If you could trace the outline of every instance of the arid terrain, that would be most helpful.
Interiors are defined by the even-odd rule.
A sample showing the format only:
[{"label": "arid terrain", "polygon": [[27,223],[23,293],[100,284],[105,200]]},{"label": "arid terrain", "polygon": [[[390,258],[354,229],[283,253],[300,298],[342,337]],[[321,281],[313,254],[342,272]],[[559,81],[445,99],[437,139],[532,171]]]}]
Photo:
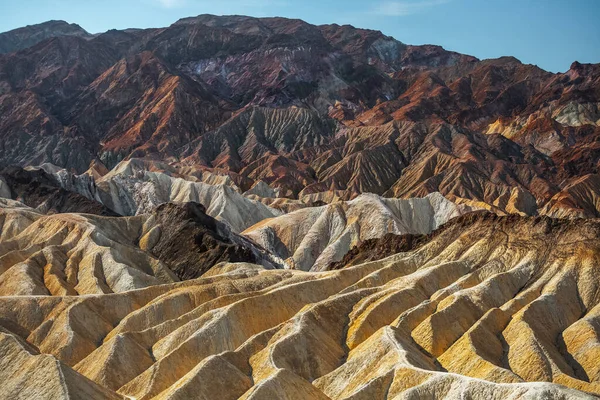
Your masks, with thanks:
[{"label": "arid terrain", "polygon": [[77,25],[55,20],[0,34],[0,399],[592,399],[600,396],[600,64],[573,63],[566,73],[552,73],[510,57],[482,60],[431,45],[411,46],[376,31],[336,25],[317,26],[291,19],[204,15],[180,20],[166,28],[114,30],[92,35]]}]

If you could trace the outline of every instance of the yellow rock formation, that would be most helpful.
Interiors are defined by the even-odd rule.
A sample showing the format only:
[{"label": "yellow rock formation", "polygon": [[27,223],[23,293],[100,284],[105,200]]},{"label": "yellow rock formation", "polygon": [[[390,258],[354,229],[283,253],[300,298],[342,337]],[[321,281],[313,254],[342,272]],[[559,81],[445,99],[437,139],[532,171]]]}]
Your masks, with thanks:
[{"label": "yellow rock formation", "polygon": [[442,227],[419,249],[336,271],[308,272],[289,270],[267,270],[252,264],[219,264],[198,280],[157,285],[118,293],[79,296],[0,296],[1,333],[0,340],[0,378],[9,392],[36,397],[170,399],[385,399],[443,399],[585,399],[600,395],[599,340],[600,324],[600,282],[598,278],[600,222],[569,222],[545,218],[501,217],[471,213]]}]

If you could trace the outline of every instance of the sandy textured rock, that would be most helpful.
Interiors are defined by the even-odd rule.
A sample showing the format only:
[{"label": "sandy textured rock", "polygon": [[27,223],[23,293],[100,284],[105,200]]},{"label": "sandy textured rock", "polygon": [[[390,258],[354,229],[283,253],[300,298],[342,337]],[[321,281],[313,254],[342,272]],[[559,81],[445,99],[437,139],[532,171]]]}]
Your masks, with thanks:
[{"label": "sandy textured rock", "polygon": [[277,198],[279,194],[279,190],[271,188],[270,186],[263,181],[259,180],[247,191],[243,193],[247,196],[250,195],[255,195],[260,197],[269,198]]},{"label": "sandy textured rock", "polygon": [[1,399],[84,399],[122,399],[126,398],[107,389],[78,373],[52,356],[39,354],[30,346],[6,331],[0,329],[0,381],[2,385]]}]

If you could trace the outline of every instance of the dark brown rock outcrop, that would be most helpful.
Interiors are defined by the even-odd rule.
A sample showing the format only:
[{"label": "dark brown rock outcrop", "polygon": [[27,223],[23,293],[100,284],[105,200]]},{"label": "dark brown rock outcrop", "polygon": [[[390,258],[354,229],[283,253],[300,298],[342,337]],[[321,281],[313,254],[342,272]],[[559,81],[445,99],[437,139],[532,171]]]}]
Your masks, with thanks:
[{"label": "dark brown rock outcrop", "polygon": [[159,227],[156,241],[151,250],[152,254],[162,261],[182,280],[198,278],[215,265],[221,262],[246,262],[255,263],[257,260],[251,249],[240,244],[233,243],[229,238],[223,236],[223,226],[213,218],[205,214],[205,207],[198,203],[189,202],[181,205],[169,203],[160,206],[152,213]]},{"label": "dark brown rock outcrop", "polygon": [[8,167],[0,170],[0,178],[6,186],[4,189],[10,192],[10,198],[21,202],[46,214],[65,213],[79,213],[94,214],[104,216],[118,216],[118,214],[109,209],[99,202],[90,199],[80,194],[63,189],[53,176],[49,174],[42,169],[30,170],[25,170],[19,167]]},{"label": "dark brown rock outcrop", "polygon": [[66,36],[89,37],[91,35],[77,24],[70,24],[64,21],[49,21],[44,23],[28,26],[12,30],[4,33],[0,33],[0,54],[5,53],[9,53],[21,50],[34,45],[44,40],[55,37]]}]

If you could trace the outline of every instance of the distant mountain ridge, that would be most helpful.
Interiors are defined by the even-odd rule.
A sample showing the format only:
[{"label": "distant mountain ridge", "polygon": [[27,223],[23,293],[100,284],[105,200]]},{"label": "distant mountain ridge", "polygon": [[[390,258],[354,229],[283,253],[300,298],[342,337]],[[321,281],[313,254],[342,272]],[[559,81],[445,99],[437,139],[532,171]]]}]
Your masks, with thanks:
[{"label": "distant mountain ridge", "polygon": [[6,32],[0,34],[0,54],[5,53],[9,53],[27,48],[35,45],[40,42],[54,37],[65,36],[90,37],[90,34],[77,24],[69,24],[68,22],[57,20],[53,20],[39,24],[31,25]]},{"label": "distant mountain ridge", "polygon": [[[66,23],[54,22],[22,29],[40,33],[36,37],[55,35],[28,47],[24,36],[11,31],[14,48],[27,48],[0,57],[0,164],[26,166],[49,163],[81,173],[92,163],[111,169],[124,159],[143,158],[225,174],[249,187],[261,180],[287,199],[311,196],[313,202],[334,198],[351,199],[366,191],[391,197],[413,197],[438,192],[453,200],[471,202],[495,211],[534,214],[582,177],[599,173],[600,79],[600,65],[574,63],[565,74],[553,74],[510,57],[483,61],[435,46],[410,46],[376,31],[336,25],[317,26],[293,19],[203,15],[181,20],[166,28],[115,30],[92,36]],[[570,211],[552,210],[557,215],[568,215]],[[572,209],[570,201],[555,203]],[[595,185],[585,185],[586,190],[595,190]]]}]

